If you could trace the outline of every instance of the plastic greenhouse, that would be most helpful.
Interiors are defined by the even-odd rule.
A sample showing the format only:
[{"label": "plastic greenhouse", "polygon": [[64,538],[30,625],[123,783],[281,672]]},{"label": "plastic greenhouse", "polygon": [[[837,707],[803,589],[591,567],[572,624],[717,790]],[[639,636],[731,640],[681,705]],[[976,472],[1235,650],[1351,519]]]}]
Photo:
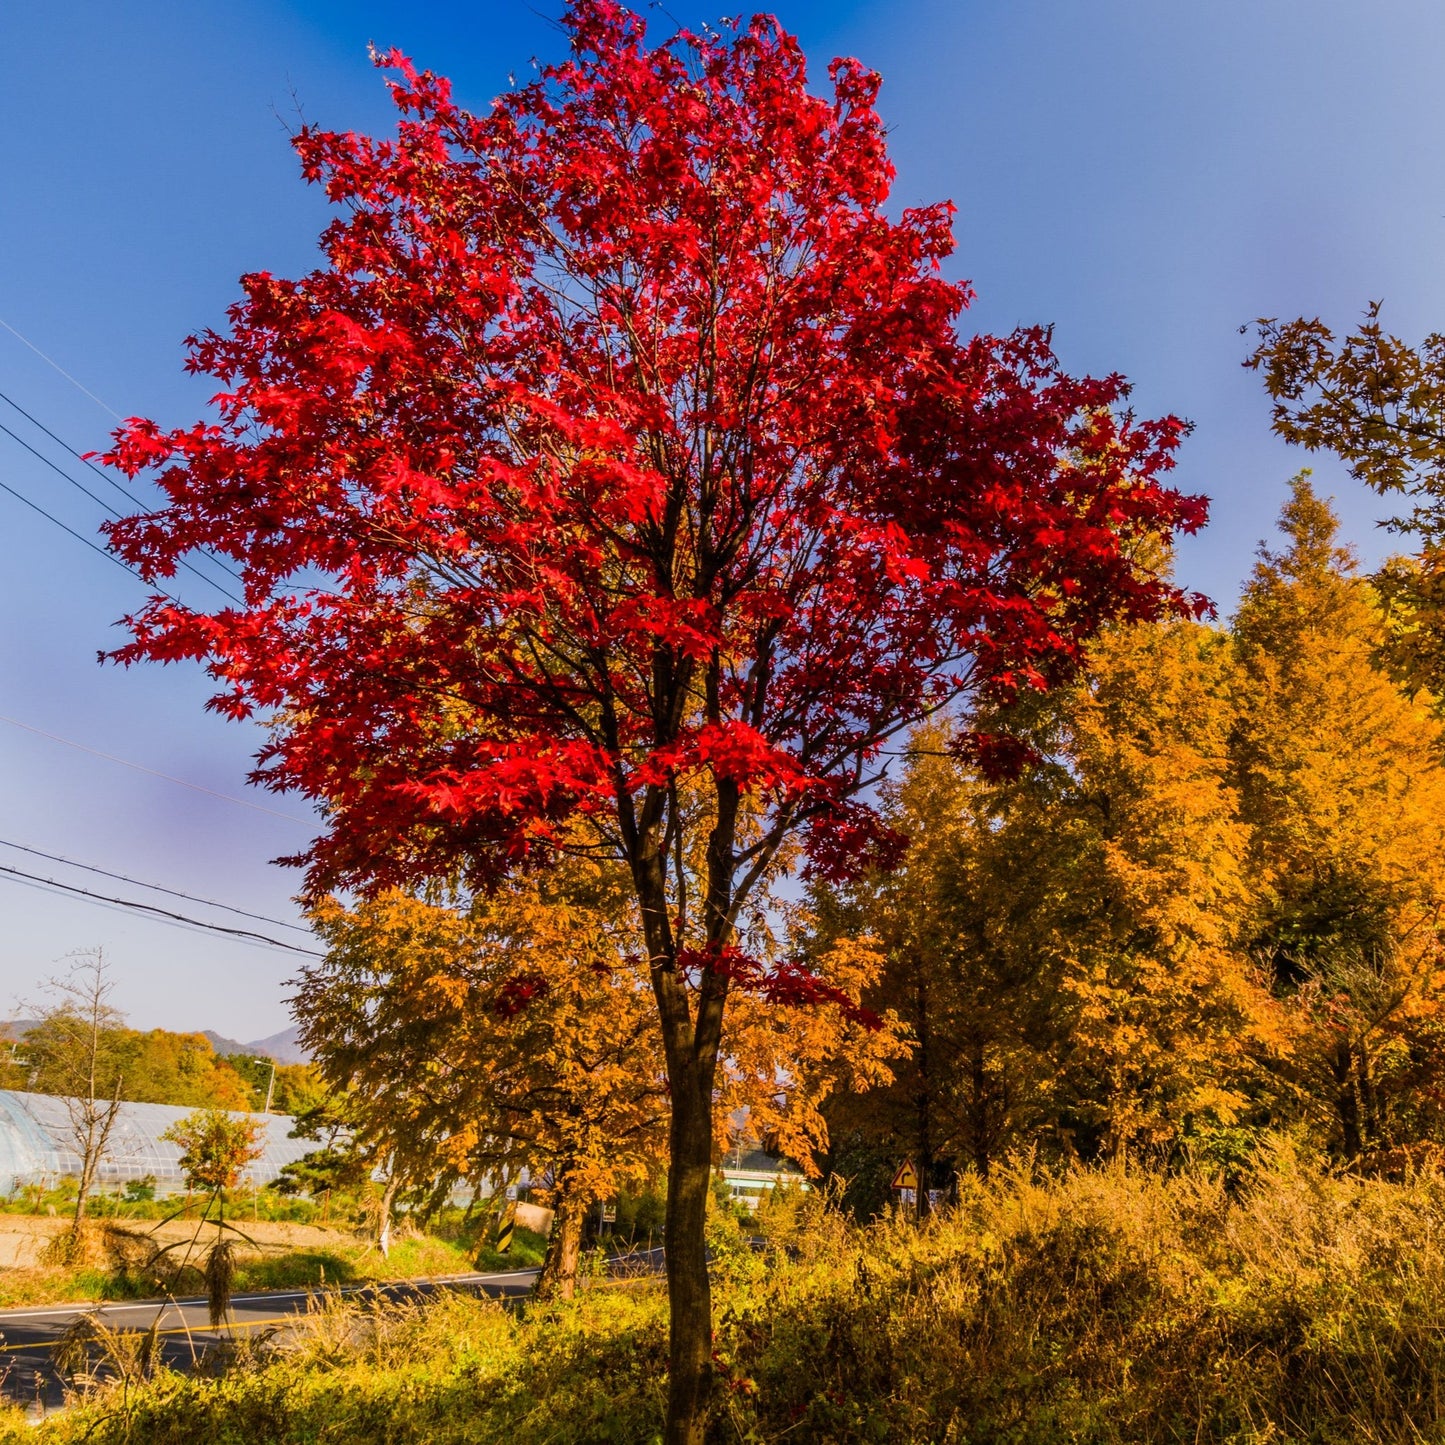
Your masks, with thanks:
[{"label": "plastic greenhouse", "polygon": [[[66,1102],[62,1097],[0,1089],[0,1193],[10,1194],[28,1185],[54,1184],[61,1176],[79,1176],[81,1162],[74,1148]],[[161,1192],[183,1189],[186,1184],[179,1165],[179,1148],[160,1134],[194,1110],[173,1106],[123,1102],[112,1132],[107,1156],[98,1167],[97,1185],[113,1187],[152,1176]],[[291,1116],[232,1113],[234,1117],[250,1117],[262,1126],[257,1141],[264,1151],[244,1172],[244,1182],[264,1185],[277,1177],[283,1167],[317,1147],[314,1142],[288,1137],[295,1122]]]}]

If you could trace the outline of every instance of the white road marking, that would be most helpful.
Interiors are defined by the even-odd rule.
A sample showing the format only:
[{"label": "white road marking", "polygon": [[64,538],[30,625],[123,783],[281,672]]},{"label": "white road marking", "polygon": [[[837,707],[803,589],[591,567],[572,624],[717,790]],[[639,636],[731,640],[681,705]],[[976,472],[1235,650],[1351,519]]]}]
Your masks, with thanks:
[{"label": "white road marking", "polygon": [[[129,1303],[103,1301],[62,1303],[47,1308],[0,1311],[0,1329],[8,1321],[61,1317],[92,1312],[104,1316],[139,1310],[166,1310],[206,1306],[206,1297],[189,1297],[185,1299],[140,1301]],[[340,1293],[347,1294],[391,1288],[502,1281],[537,1275],[538,1269],[531,1268],[490,1274],[464,1274],[344,1286]],[[250,1303],[273,1303],[278,1301],[313,1297],[326,1291],[320,1286],[310,1289],[285,1292],[265,1292],[232,1298],[231,1309]]]}]

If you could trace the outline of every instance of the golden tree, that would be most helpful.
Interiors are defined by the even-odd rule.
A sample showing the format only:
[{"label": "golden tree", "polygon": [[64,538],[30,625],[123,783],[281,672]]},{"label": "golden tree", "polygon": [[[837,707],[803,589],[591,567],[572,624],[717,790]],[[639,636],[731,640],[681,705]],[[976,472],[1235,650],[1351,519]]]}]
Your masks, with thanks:
[{"label": "golden tree", "polygon": [[1353,555],[1338,544],[1336,517],[1302,473],[1280,518],[1287,548],[1263,552],[1236,617],[1235,634],[1246,684],[1232,746],[1245,819],[1251,827],[1250,870],[1261,895],[1257,945],[1288,1008],[1293,1040],[1280,1074],[1341,1154],[1350,1159],[1434,1129],[1422,1090],[1441,1078],[1440,1021],[1445,984],[1440,931],[1445,910],[1445,734],[1426,693],[1408,694],[1395,684],[1380,661],[1389,630],[1377,591],[1356,575]]},{"label": "golden tree", "polygon": [[936,1158],[986,1171],[1003,1148],[1048,1138],[1064,1153],[1107,1154],[1163,1149],[1232,1128],[1250,1104],[1253,1058],[1271,1047],[1278,1024],[1247,949],[1253,897],[1243,872],[1248,839],[1228,770],[1235,676],[1228,636],[1193,623],[1111,629],[1091,651],[1088,680],[1015,713],[1010,724],[1031,738],[1035,758],[1011,781],[990,781],[937,727],[915,733],[905,774],[889,795],[889,821],[912,839],[903,867],[852,902],[850,927],[879,935],[890,964],[876,999],[889,1001],[907,1022],[915,1048],[884,1095],[892,1112],[876,1111],[861,1126],[884,1131],[927,1172]]},{"label": "golden tree", "polygon": [[[575,1288],[586,1212],[593,1202],[662,1174],[667,1150],[665,1066],[627,893],[614,872],[576,857],[454,908],[394,892],[348,910],[333,902],[316,911],[317,927],[329,944],[326,960],[303,971],[296,1009],[305,1042],[333,1087],[347,1091],[347,1111],[389,1176],[385,1210],[401,1184],[470,1178],[525,1167],[545,1185],[556,1218],[539,1292],[569,1296]],[[885,1059],[898,1049],[891,1030],[855,1018],[835,1001],[781,1008],[742,996],[734,1015],[715,1099],[721,1149],[738,1125],[816,1173],[810,1154],[826,1140],[818,1103],[836,1084],[861,1089],[886,1076]],[[843,944],[824,961],[825,977],[845,997],[857,998],[873,977],[877,961],[865,948]]]},{"label": "golden tree", "polygon": [[348,1090],[347,1112],[388,1175],[384,1213],[403,1185],[521,1168],[549,1176],[556,1223],[542,1288],[571,1294],[586,1211],[592,1201],[659,1170],[664,1142],[666,1089],[647,996],[639,988],[621,936],[597,925],[609,909],[609,889],[601,869],[574,863],[502,888],[464,912],[392,891],[349,912],[333,901],[318,909],[315,922],[329,946],[324,962],[304,969],[296,1007],[304,1041],[333,1087]]}]

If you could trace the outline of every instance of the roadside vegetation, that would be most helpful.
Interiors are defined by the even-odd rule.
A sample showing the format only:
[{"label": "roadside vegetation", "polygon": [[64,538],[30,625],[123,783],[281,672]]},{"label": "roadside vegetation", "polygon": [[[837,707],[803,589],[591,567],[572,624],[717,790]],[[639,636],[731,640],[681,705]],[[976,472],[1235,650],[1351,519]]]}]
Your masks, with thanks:
[{"label": "roadside vegetation", "polygon": [[[266,1289],[337,1286],[483,1270],[533,1267],[541,1263],[547,1245],[543,1235],[518,1227],[505,1254],[495,1250],[495,1217],[451,1207],[438,1211],[422,1225],[403,1223],[385,1257],[366,1234],[366,1200],[349,1196],[327,1202],[292,1198],[264,1189],[235,1191],[225,1208],[235,1230],[233,1294]],[[102,1194],[93,1201],[84,1245],[70,1263],[59,1257],[69,1224],[49,1216],[57,1207],[62,1215],[69,1190],[34,1191],[5,1201],[5,1214],[29,1213],[25,1222],[39,1236],[30,1254],[35,1263],[0,1270],[0,1308],[88,1300],[142,1299],[207,1293],[203,1264],[214,1230],[202,1221],[204,1198],[128,1199],[122,1194]],[[0,1217],[0,1237],[9,1231]]]},{"label": "roadside vegetation", "polygon": [[[1124,1166],[1049,1173],[1021,1162],[965,1185],[959,1205],[918,1224],[892,1211],[859,1226],[821,1193],[783,1195],[764,1206],[760,1253],[733,1216],[715,1210],[710,1227],[717,1287],[716,1390],[708,1441],[1098,1442],[1408,1442],[1439,1438],[1445,1411],[1437,1386],[1445,1360],[1445,1182],[1436,1176],[1390,1182],[1341,1175],[1305,1161],[1288,1142],[1270,1140],[1231,1185],[1218,1170],[1160,1174]],[[110,1346],[128,1372],[38,1428],[13,1426],[9,1437],[56,1445],[78,1442],[419,1442],[643,1442],[660,1438],[665,1387],[666,1294],[650,1279],[607,1288],[596,1274],[574,1302],[510,1309],[465,1298],[379,1311],[330,1296],[291,1330],[238,1343],[218,1373],[143,1375],[135,1350]]]}]

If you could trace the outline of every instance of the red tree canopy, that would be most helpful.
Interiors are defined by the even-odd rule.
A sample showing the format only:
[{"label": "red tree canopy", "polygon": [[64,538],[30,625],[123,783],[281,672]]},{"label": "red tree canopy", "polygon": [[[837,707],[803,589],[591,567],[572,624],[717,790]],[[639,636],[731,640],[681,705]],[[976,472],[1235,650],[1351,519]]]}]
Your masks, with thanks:
[{"label": "red tree canopy", "polygon": [[383,58],[402,120],[390,141],[305,128],[294,141],[305,172],[341,210],[323,235],[324,265],[299,281],[249,274],[227,330],[191,338],[190,368],[221,380],[216,419],[184,430],[132,419],[106,458],[130,475],[156,467],[169,505],[111,527],[112,546],[149,578],[167,578],[192,548],[232,558],[244,572],[246,604],[207,615],[157,597],[135,618],[121,660],[202,658],[221,687],[212,705],[235,717],[264,709],[278,720],[259,775],[327,803],[329,826],[307,855],[311,887],[387,885],[462,869],[480,881],[585,825],[623,857],[671,846],[691,779],[753,809],[753,827],[727,862],[741,895],[795,829],[819,868],[849,867],[877,840],[867,790],[886,740],[950,701],[1052,685],[1104,621],[1198,607],[1145,565],[1153,540],[1201,526],[1206,504],[1162,485],[1182,423],[1133,419],[1122,379],[1066,376],[1043,330],[967,338],[958,327],[971,292],[939,272],[952,247],[950,205],[887,214],[892,171],[874,102],[880,81],[852,59],[833,62],[829,97],[809,93],[800,47],[769,18],[648,48],[641,20],[610,0],[575,0],[566,17],[572,57],[474,115],[454,103],[447,83],[394,53]]}]

